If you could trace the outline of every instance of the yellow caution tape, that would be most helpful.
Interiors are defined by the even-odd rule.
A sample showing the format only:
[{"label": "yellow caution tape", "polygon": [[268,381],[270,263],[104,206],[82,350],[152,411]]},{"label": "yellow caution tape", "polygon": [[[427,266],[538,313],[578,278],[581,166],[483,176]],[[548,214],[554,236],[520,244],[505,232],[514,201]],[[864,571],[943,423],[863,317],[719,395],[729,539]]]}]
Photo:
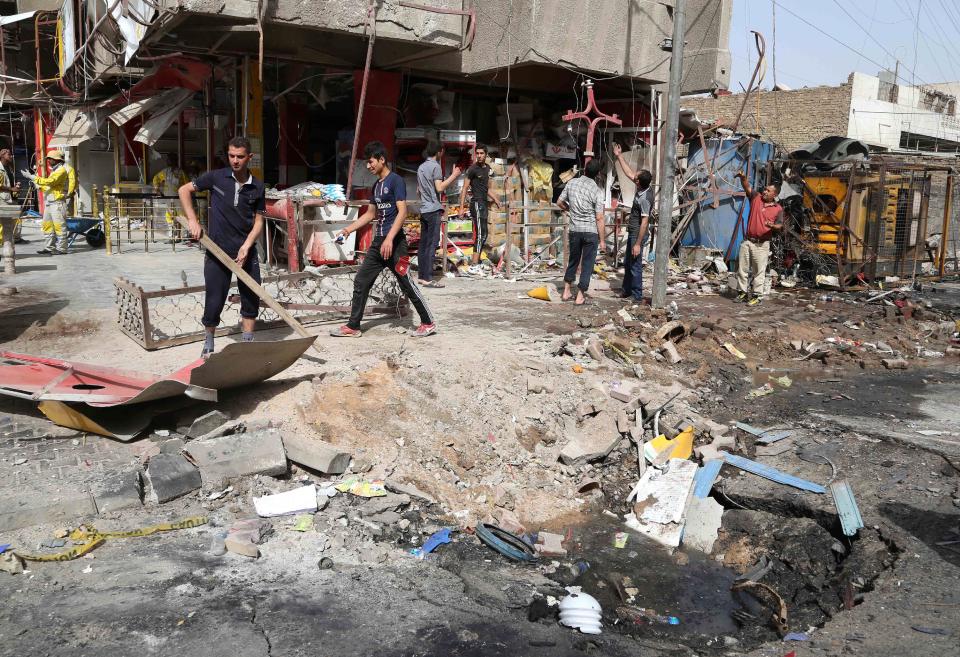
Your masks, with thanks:
[{"label": "yellow caution tape", "polygon": [[17,556],[25,560],[43,562],[67,561],[79,558],[106,541],[107,538],[125,538],[147,536],[155,533],[197,527],[207,523],[209,518],[202,516],[195,516],[171,523],[164,523],[126,531],[104,532],[99,532],[92,526],[87,526],[83,529],[75,529],[67,536],[74,541],[84,541],[83,543],[67,550],[54,554],[34,555],[26,554],[16,551]]}]

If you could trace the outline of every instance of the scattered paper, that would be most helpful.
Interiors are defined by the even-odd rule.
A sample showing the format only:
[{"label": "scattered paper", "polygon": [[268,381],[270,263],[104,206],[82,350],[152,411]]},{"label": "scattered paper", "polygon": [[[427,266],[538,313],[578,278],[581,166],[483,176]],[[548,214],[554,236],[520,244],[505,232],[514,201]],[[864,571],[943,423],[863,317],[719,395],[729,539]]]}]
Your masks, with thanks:
[{"label": "scattered paper", "polygon": [[348,492],[354,495],[368,498],[373,497],[386,496],[387,492],[383,480],[364,481],[357,477],[349,477],[335,486],[339,492]]},{"label": "scattered paper", "polygon": [[317,512],[317,494],[315,485],[310,485],[282,493],[254,498],[254,504],[257,514],[262,517],[271,517],[308,512]]},{"label": "scattered paper", "polygon": [[304,514],[297,516],[296,521],[293,527],[293,531],[306,532],[312,530],[314,526],[314,516],[311,514]]}]

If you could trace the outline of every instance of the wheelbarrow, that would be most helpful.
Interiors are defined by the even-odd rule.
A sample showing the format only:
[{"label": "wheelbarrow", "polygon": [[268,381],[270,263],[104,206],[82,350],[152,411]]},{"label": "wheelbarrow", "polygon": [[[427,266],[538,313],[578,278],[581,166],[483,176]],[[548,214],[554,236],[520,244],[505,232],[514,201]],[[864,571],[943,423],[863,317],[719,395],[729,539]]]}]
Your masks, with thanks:
[{"label": "wheelbarrow", "polygon": [[84,236],[88,245],[92,248],[101,248],[105,243],[105,234],[103,228],[103,220],[99,218],[81,217],[67,217],[66,224],[68,236],[68,246],[72,246],[74,242],[80,235]]}]

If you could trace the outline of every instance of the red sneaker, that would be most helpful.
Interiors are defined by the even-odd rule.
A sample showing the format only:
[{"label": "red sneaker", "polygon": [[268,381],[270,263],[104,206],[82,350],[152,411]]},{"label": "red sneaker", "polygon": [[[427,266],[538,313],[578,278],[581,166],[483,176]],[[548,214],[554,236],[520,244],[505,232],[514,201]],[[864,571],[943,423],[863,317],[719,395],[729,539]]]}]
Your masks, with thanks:
[{"label": "red sneaker", "polygon": [[425,337],[436,333],[436,325],[431,323],[432,324],[421,324],[415,331],[412,335],[415,337]]},{"label": "red sneaker", "polygon": [[348,337],[359,338],[362,334],[362,331],[353,329],[346,325],[343,325],[335,329],[330,332],[330,335],[334,337]]}]

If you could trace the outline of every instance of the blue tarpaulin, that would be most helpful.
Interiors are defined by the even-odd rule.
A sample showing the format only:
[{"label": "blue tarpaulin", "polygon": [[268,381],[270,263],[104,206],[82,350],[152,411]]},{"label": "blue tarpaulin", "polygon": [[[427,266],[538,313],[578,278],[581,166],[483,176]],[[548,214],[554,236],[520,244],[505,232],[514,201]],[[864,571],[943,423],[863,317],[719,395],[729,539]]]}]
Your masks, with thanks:
[{"label": "blue tarpaulin", "polygon": [[[705,152],[698,141],[691,142],[687,159],[687,174],[690,178],[681,203],[703,196],[697,205],[697,209],[681,241],[682,246],[702,247],[720,249],[726,254],[742,209],[742,217],[730,254],[730,259],[736,259],[740,244],[744,236],[749,212],[749,202],[742,196],[730,195],[729,190],[741,191],[741,186],[735,175],[739,169],[749,174],[748,180],[755,189],[764,182],[766,162],[774,157],[774,144],[738,136],[707,139]],[[710,189],[710,179],[704,164],[705,155],[713,170],[716,182],[721,191],[717,208],[713,207],[714,196]]]}]

